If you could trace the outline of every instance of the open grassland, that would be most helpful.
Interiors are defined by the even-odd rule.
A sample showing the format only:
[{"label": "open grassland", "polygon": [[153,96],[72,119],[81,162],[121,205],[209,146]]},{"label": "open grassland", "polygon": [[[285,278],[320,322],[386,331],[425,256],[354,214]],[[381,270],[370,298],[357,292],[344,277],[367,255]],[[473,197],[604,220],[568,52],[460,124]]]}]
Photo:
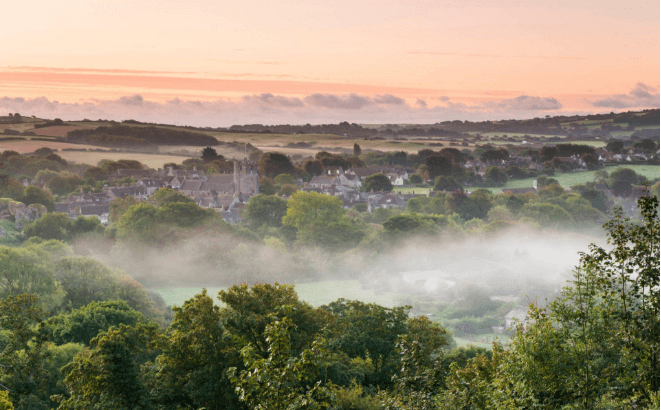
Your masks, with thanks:
[{"label": "open grassland", "polygon": [[[556,179],[564,188],[568,188],[574,185],[593,181],[594,177],[595,171],[584,171],[580,172],[556,173],[552,178]],[[623,164],[622,167],[632,169],[651,180],[659,177],[660,167],[653,165],[627,165]],[[505,190],[508,188],[523,188],[532,187],[534,177],[527,179],[511,180],[501,189]],[[606,167],[605,170],[611,172],[618,167]]]},{"label": "open grassland", "polygon": [[2,141],[0,138],[0,151],[11,150],[21,153],[21,154],[34,152],[37,148],[45,147],[57,150],[60,150],[64,148],[75,148],[79,149],[83,148],[92,149],[98,149],[99,147],[88,145],[71,144],[53,141],[42,141],[26,140]]},{"label": "open grassland", "polygon": [[37,128],[32,130],[35,134],[41,136],[64,137],[67,135],[67,132],[75,130],[88,128],[81,126],[53,126],[51,127]]},{"label": "open grassland", "polygon": [[[350,300],[358,300],[367,303],[376,303],[387,306],[393,306],[393,299],[385,295],[376,295],[374,291],[363,289],[359,281],[355,280],[330,280],[312,283],[296,284],[295,289],[300,299],[316,307],[335,301],[340,298],[344,298]],[[203,287],[169,287],[153,289],[160,294],[168,305],[174,305],[181,306],[187,300],[191,298],[196,294],[200,293]],[[222,305],[216,297],[219,291],[228,288],[224,287],[207,287],[208,294],[214,298],[216,303]]]}]

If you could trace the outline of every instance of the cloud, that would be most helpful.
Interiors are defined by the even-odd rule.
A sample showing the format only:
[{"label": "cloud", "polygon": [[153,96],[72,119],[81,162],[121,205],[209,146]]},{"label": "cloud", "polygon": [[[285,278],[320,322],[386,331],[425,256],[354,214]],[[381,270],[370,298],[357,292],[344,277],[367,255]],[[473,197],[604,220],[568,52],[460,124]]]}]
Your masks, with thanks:
[{"label": "cloud", "polygon": [[535,59],[558,60],[584,60],[586,57],[570,56],[554,56],[532,55],[508,55],[494,54],[472,53],[444,52],[411,51],[407,54],[420,55],[445,56],[479,57],[488,58],[514,58]]},{"label": "cloud", "polygon": [[368,97],[362,96],[352,93],[348,95],[320,94],[316,93],[308,96],[304,98],[304,101],[311,106],[333,109],[350,110],[357,110],[372,104],[374,101]]},{"label": "cloud", "polygon": [[46,72],[63,73],[84,73],[107,74],[182,74],[196,74],[196,72],[182,71],[151,71],[141,70],[119,69],[103,69],[81,68],[69,68],[47,67],[17,66],[7,66],[6,69],[14,71]]},{"label": "cloud", "polygon": [[437,100],[443,101],[441,102],[445,102],[449,101],[449,97],[445,96],[441,96],[437,98],[439,99]]},{"label": "cloud", "polygon": [[304,103],[300,98],[293,97],[277,96],[270,93],[261,93],[263,94],[248,96],[244,96],[243,100],[247,102],[255,102],[261,104],[284,107],[303,107]]},{"label": "cloud", "polygon": [[639,107],[646,108],[660,108],[660,98],[659,89],[654,87],[649,86],[643,83],[637,83],[631,91],[627,94],[615,94],[599,100],[589,101],[592,106],[600,108],[635,108]]},{"label": "cloud", "polygon": [[488,107],[493,107],[500,110],[525,111],[534,111],[557,110],[561,109],[563,107],[561,103],[554,98],[545,98],[522,95],[514,98],[501,100],[500,102],[484,103]]},{"label": "cloud", "polygon": [[[18,112],[25,116],[34,115],[41,118],[60,118],[64,120],[99,119],[117,120],[134,119],[139,121],[171,124],[176,123],[197,126],[225,127],[237,124],[259,123],[266,124],[277,124],[334,123],[344,121],[374,123],[391,123],[404,122],[433,123],[450,120],[467,120],[478,121],[516,118],[521,119],[535,117],[542,111],[558,111],[564,106],[554,98],[548,98],[525,96],[470,104],[462,101],[454,102],[442,97],[443,105],[430,105],[422,98],[408,102],[402,97],[392,94],[363,95],[354,93],[348,94],[311,94],[301,98],[268,93],[245,95],[236,99],[218,99],[214,101],[174,99],[163,102],[151,101],[139,94],[112,99],[92,99],[82,102],[60,102],[42,97],[30,99],[19,97],[12,98],[8,97],[0,98],[0,112]],[[570,115],[577,112],[563,109],[562,113]]]},{"label": "cloud", "polygon": [[393,105],[401,105],[405,104],[405,100],[399,97],[397,97],[391,94],[386,94],[382,95],[378,95],[373,98],[373,101],[378,104]]}]

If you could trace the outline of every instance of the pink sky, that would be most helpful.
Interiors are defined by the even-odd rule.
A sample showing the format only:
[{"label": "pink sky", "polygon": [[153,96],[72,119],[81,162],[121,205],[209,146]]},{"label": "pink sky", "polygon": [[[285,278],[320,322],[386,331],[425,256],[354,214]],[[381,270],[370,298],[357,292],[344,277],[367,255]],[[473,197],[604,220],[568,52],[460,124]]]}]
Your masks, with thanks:
[{"label": "pink sky", "polygon": [[360,122],[433,122],[451,119],[520,118],[578,112],[603,112],[659,107],[659,2],[502,0],[498,1],[389,1],[301,0],[287,1],[245,0],[241,2],[113,0],[102,3],[79,0],[64,2],[28,1],[3,4],[3,23],[0,28],[3,45],[0,55],[0,114],[4,111],[67,118],[129,118],[210,125],[253,122],[333,122],[345,119]]}]

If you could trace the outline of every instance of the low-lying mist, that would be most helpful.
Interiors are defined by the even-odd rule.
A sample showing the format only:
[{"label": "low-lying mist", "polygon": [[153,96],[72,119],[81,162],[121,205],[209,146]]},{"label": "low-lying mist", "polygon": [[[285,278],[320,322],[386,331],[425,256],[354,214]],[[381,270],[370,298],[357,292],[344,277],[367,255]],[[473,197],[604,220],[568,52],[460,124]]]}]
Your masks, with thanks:
[{"label": "low-lying mist", "polygon": [[451,300],[465,296],[466,288],[478,288],[493,299],[526,304],[531,299],[543,304],[545,298],[552,297],[565,286],[580,258],[579,252],[589,251],[588,245],[595,242],[604,247],[604,238],[596,238],[573,233],[519,225],[497,233],[474,235],[445,233],[437,237],[420,237],[403,240],[387,250],[380,252],[356,249],[343,253],[331,254],[318,249],[306,248],[290,251],[279,239],[267,237],[263,243],[241,240],[229,235],[200,236],[160,249],[141,245],[117,244],[108,252],[88,244],[86,252],[108,264],[122,269],[149,288],[184,287],[218,287],[244,283],[251,284],[263,282],[298,283],[339,280],[358,280],[363,289],[373,290],[377,295],[392,295],[392,304],[406,303],[412,297],[421,300]]}]

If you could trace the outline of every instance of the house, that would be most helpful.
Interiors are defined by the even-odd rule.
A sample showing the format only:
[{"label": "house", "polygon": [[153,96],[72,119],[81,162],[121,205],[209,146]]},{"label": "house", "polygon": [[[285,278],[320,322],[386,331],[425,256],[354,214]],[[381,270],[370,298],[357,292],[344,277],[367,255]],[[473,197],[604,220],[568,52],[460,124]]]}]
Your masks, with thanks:
[{"label": "house", "polygon": [[404,184],[404,180],[402,176],[394,174],[388,174],[387,176],[389,177],[391,182],[393,186],[403,186]]},{"label": "house", "polygon": [[340,174],[338,178],[339,178],[340,185],[354,188],[358,188],[358,189],[362,187],[362,183],[360,179],[357,175],[353,174],[341,173],[343,174]]},{"label": "house", "polygon": [[143,200],[147,198],[147,188],[141,185],[132,185],[134,186],[114,187],[104,187],[103,191],[108,197],[110,201],[117,198],[123,198],[128,196],[132,196],[136,199]]},{"label": "house", "polygon": [[505,330],[515,330],[517,323],[521,323],[525,325],[529,322],[527,321],[528,311],[528,307],[521,305],[517,305],[509,312],[505,316]]},{"label": "house", "polygon": [[151,178],[141,178],[137,183],[137,185],[141,185],[145,187],[147,190],[147,195],[150,196],[157,190],[166,186],[165,183],[160,180]]},{"label": "house", "polygon": [[155,172],[151,170],[137,169],[119,169],[109,175],[108,178],[109,181],[114,181],[123,179],[129,177],[137,180],[138,179],[146,178],[151,176]]},{"label": "house", "polygon": [[338,177],[334,176],[316,176],[309,182],[309,186],[316,188],[322,188],[329,187],[333,185],[340,185]]}]

